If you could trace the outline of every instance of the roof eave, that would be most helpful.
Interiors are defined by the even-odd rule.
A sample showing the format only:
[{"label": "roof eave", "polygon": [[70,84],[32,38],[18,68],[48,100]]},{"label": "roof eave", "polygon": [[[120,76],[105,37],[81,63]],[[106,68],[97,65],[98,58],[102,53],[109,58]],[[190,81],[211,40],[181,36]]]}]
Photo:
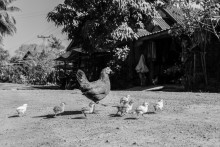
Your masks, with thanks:
[{"label": "roof eave", "polygon": [[165,35],[170,35],[169,32],[170,29],[166,29],[166,30],[159,31],[154,33],[152,33],[146,36],[141,37],[140,40],[146,40],[158,38]]}]

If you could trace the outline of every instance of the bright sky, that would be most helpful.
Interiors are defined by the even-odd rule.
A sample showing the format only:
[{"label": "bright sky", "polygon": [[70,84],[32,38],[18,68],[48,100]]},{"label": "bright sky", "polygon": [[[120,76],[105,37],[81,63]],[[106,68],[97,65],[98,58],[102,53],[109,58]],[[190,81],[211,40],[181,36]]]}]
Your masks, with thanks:
[{"label": "bright sky", "polygon": [[48,12],[49,12],[54,9],[54,7],[61,3],[65,0],[17,0],[11,4],[11,6],[15,6],[20,8],[22,10],[19,12],[15,12],[11,14],[15,17],[17,24],[16,22],[17,33],[12,36],[6,36],[3,41],[3,45],[4,44],[3,48],[9,51],[10,55],[14,55],[14,51],[19,48],[22,44],[29,44],[34,43],[41,44],[43,43],[43,39],[36,37],[39,35],[48,36],[52,34],[62,41],[63,45],[66,46],[71,42],[68,40],[66,35],[61,33],[61,28],[56,28],[53,22],[49,23],[46,18]]}]

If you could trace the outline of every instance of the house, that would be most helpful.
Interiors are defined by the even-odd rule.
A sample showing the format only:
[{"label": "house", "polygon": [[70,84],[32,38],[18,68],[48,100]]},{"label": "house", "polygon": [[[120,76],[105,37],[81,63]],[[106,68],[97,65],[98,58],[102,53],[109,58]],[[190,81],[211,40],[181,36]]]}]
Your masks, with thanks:
[{"label": "house", "polygon": [[169,83],[173,83],[177,81],[180,76],[175,77],[176,75],[171,76],[166,74],[165,71],[169,68],[176,65],[180,61],[180,57],[182,50],[181,45],[171,36],[169,32],[172,28],[173,24],[177,23],[181,23],[182,20],[181,11],[175,7],[168,7],[163,9],[157,10],[162,17],[154,18],[153,21],[155,25],[151,26],[148,26],[147,30],[141,29],[137,31],[138,36],[138,40],[133,41],[130,45],[131,51],[130,49],[130,54],[128,58],[129,70],[129,74],[128,78],[134,81],[133,85],[139,85],[139,79],[137,74],[135,70],[136,65],[137,65],[141,55],[143,54],[145,58],[146,64],[150,72],[146,74],[147,78],[146,85],[151,85],[153,79],[158,78],[158,82],[162,84]]}]

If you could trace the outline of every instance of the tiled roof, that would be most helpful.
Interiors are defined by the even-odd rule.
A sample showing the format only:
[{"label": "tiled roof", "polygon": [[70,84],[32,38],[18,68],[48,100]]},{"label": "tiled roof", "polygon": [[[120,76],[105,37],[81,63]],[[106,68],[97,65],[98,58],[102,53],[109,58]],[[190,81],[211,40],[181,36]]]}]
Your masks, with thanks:
[{"label": "tiled roof", "polygon": [[169,6],[163,10],[165,11],[165,12],[177,22],[175,23],[182,23],[183,18],[184,20],[183,13],[179,8],[173,6]]},{"label": "tiled roof", "polygon": [[146,36],[150,34],[151,33],[144,29],[138,29],[136,35],[137,33],[138,37],[141,37]]},{"label": "tiled roof", "polygon": [[156,26],[157,25],[162,29],[154,32],[150,32],[145,29],[138,29],[136,33],[138,35],[138,39],[139,38],[147,36],[158,33],[162,32],[162,31],[170,29],[170,27],[165,21],[163,18],[154,18],[153,20],[155,24],[156,22]]},{"label": "tiled roof", "polygon": [[150,33],[148,36],[160,33],[166,31],[170,30],[172,28],[169,28],[162,30]]},{"label": "tiled roof", "polygon": [[163,18],[153,18],[154,23],[155,23],[163,30],[170,28],[170,27],[165,21]]},{"label": "tiled roof", "polygon": [[173,28],[171,27],[169,28],[158,31],[152,32],[148,34],[142,36],[140,37],[144,37],[152,35],[161,33],[169,30]]}]

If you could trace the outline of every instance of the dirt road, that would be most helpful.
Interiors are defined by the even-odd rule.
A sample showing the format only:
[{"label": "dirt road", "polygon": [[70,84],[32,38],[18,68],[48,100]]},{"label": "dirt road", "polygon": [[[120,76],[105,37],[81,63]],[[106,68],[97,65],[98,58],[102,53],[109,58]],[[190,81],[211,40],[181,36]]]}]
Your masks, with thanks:
[{"label": "dirt road", "polygon": [[[216,147],[220,146],[220,94],[209,93],[166,92],[132,91],[113,91],[101,102],[108,105],[107,107],[99,105],[96,106],[97,113],[89,115],[87,119],[81,114],[80,109],[85,106],[87,106],[90,101],[79,93],[75,93],[71,90],[0,90],[0,147],[36,147],[40,146],[63,147],[121,147],[140,146],[144,147],[151,146],[162,147],[167,146],[171,147],[188,146],[212,146]],[[155,102],[159,99],[163,99],[165,103],[164,110],[161,112],[145,114],[145,117],[138,117],[133,114],[129,114],[122,117],[115,117],[116,108],[111,106],[118,104],[120,97],[130,94],[134,102],[134,108],[145,101],[151,103]],[[62,115],[55,118],[51,116],[53,107],[61,102],[66,102],[67,104],[65,111]],[[16,117],[16,108],[25,103],[29,104],[25,117]],[[150,104],[150,112],[154,111]]]}]

